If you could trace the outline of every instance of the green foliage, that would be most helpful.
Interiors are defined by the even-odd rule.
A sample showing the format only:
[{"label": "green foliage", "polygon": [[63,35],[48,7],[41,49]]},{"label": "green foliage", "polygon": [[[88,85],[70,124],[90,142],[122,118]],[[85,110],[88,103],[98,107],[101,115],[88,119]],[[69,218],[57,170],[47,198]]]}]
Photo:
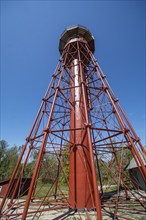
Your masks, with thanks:
[{"label": "green foliage", "polygon": [[26,164],[24,171],[24,173],[23,173],[25,178],[31,178],[33,174],[34,168],[34,161],[31,162]]},{"label": "green foliage", "polygon": [[5,140],[1,140],[0,143],[0,166],[1,168],[4,162],[7,157],[6,151],[8,146],[8,144]]},{"label": "green foliage", "polygon": [[1,140],[0,143],[0,179],[1,181],[6,180],[10,178],[14,169],[20,153],[21,148],[19,148],[16,146],[14,146],[10,148],[9,149],[8,144],[5,140]]},{"label": "green foliage", "polygon": [[55,181],[57,175],[58,163],[57,159],[55,155],[51,155],[52,154],[48,155],[45,155],[43,159],[42,168],[40,172],[40,176],[43,183],[50,183]]},{"label": "green foliage", "polygon": [[[126,181],[128,180],[126,176],[128,176],[128,170],[126,170],[126,168],[133,157],[130,150],[127,147],[119,148],[116,147],[116,144],[114,144],[115,141],[113,139],[113,144],[109,147],[110,146],[107,146],[107,150],[109,150],[109,153],[106,154],[106,157],[98,158],[98,164],[96,164],[96,166],[98,177],[99,179],[99,171],[103,186],[104,185],[112,185],[117,184],[117,183],[119,176],[119,171],[121,168],[121,171],[124,175],[124,180]],[[98,168],[99,166],[99,170]],[[106,159],[107,158],[109,159]]]},{"label": "green foliage", "polygon": [[69,147],[67,144],[66,146],[62,151],[62,160],[63,170],[61,174],[60,181],[61,184],[66,184],[69,179],[69,155],[70,157]]}]

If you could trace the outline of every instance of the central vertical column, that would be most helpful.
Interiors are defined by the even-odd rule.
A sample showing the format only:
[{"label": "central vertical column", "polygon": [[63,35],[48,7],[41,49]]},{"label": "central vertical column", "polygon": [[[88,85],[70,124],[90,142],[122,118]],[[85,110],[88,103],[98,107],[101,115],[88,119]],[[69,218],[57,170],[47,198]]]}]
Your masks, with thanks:
[{"label": "central vertical column", "polygon": [[70,100],[74,107],[74,108],[71,109],[70,116],[70,126],[72,130],[71,129],[70,136],[70,140],[73,144],[70,148],[70,169],[69,182],[70,188],[69,197],[70,207],[79,209],[80,208],[92,208],[95,206],[94,203],[93,188],[91,168],[89,151],[88,142],[88,138],[86,132],[85,123],[86,125],[85,113],[83,99],[83,95],[81,91],[81,78],[80,71],[84,71],[80,69],[79,68],[79,61],[78,59],[74,59],[72,63],[71,71],[71,75],[73,80],[71,80],[71,100]]}]

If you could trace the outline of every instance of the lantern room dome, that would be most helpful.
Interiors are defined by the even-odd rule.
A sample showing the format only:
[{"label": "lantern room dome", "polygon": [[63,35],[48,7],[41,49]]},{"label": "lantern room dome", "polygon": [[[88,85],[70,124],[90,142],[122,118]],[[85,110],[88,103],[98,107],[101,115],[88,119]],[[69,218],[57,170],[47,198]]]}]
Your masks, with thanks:
[{"label": "lantern room dome", "polygon": [[94,38],[90,31],[85,27],[80,25],[74,25],[76,26],[71,26],[65,29],[65,30],[62,34],[60,38],[59,45],[59,50],[61,55],[63,51],[66,44],[71,40],[75,38],[77,38],[81,37],[85,39],[89,48],[92,53],[94,53],[95,49],[94,40]]}]

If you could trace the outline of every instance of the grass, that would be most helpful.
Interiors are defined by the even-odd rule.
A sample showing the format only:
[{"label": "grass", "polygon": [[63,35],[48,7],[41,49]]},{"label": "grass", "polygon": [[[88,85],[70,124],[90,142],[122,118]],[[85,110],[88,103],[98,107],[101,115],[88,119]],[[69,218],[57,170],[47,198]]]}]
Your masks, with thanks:
[{"label": "grass", "polygon": [[[43,184],[40,182],[38,182],[36,188],[36,196],[39,197],[44,197],[51,192],[51,194],[54,194],[55,192],[55,187],[56,189],[55,185],[51,184],[52,183],[47,183]],[[60,183],[57,191],[58,192],[62,191],[64,193],[68,193],[68,186],[66,185],[62,185]]]}]

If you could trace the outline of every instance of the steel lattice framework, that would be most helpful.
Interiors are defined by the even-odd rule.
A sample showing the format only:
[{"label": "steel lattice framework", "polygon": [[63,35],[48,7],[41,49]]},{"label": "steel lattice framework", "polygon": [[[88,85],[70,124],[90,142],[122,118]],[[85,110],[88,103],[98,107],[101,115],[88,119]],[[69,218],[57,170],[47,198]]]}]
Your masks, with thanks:
[{"label": "steel lattice framework", "polygon": [[[44,219],[44,214],[50,219],[64,219],[74,215],[80,219],[101,219],[107,216],[112,219],[133,219],[132,214],[144,215],[145,208],[144,191],[135,177],[135,181],[126,169],[128,162],[128,158],[132,156],[135,160],[141,176],[144,182],[146,173],[143,155],[145,155],[144,149],[139,139],[129,121],[118,100],[112,90],[96,59],[93,57],[94,47],[94,39],[88,30],[82,27],[77,26],[69,29],[62,35],[62,41],[64,45],[60,47],[61,57],[52,78],[33,125],[11,178],[7,189],[1,203],[1,215],[3,219]],[[22,192],[22,182],[26,176],[31,178],[27,196],[25,196],[25,191]],[[33,165],[34,169],[33,174],[28,174],[29,164]],[[48,182],[43,183],[44,173]],[[63,40],[66,33],[69,33],[67,39]],[[31,159],[35,156],[35,160]]]}]

